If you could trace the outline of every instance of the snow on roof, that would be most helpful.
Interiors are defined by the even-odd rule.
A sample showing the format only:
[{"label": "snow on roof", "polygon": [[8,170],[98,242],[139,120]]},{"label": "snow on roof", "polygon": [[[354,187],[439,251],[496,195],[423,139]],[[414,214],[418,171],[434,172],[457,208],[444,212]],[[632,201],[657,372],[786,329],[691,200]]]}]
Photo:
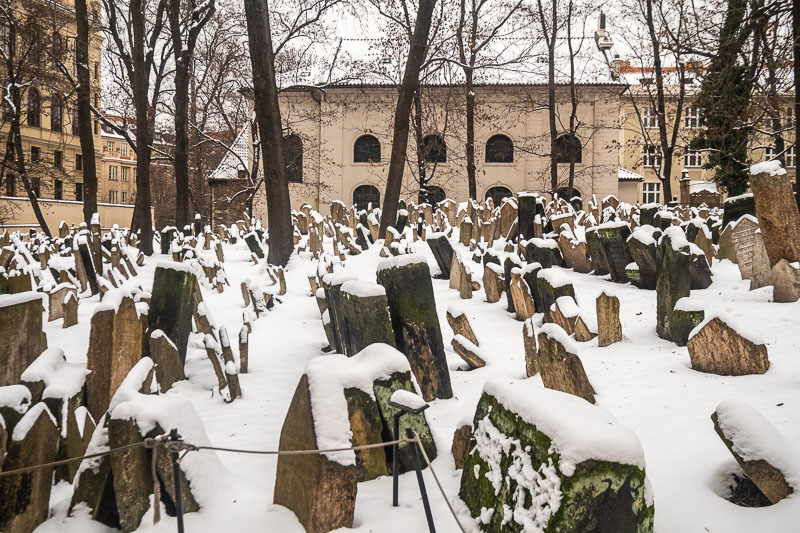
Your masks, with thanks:
[{"label": "snow on roof", "polygon": [[209,178],[210,181],[219,180],[234,180],[239,179],[239,172],[248,169],[243,165],[249,162],[251,124],[248,122],[244,128],[238,133],[234,141],[230,146],[230,150],[227,151],[217,167],[211,174]]},{"label": "snow on roof", "polygon": [[695,194],[699,193],[706,192],[717,194],[719,193],[716,182],[714,181],[691,181],[689,186],[690,188],[690,194]]},{"label": "snow on roof", "polygon": [[644,180],[644,176],[626,169],[619,167],[618,170],[618,181],[633,181],[640,182]]}]

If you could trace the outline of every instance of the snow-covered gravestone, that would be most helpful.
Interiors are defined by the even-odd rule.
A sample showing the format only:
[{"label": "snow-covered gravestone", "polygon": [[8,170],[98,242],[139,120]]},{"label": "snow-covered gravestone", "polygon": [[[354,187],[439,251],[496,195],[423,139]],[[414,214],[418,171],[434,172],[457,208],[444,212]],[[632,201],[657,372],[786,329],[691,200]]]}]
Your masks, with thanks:
[{"label": "snow-covered gravestone", "polygon": [[[393,417],[397,410],[388,403],[397,389],[416,393],[407,359],[395,349],[385,344],[373,344],[349,358],[341,354],[319,357],[310,361],[295,391],[281,431],[279,450],[319,449],[324,450],[337,449],[382,442],[384,434],[393,437]],[[352,527],[358,481],[369,480],[388,473],[387,457],[383,447],[354,451],[350,450],[308,455],[279,455],[273,501],[293,511],[307,531],[323,532],[342,527]],[[404,436],[406,428],[413,428],[420,436],[430,458],[436,455],[436,449],[424,413],[401,417],[400,433]],[[407,444],[400,444],[401,471],[413,469],[413,449]]]},{"label": "snow-covered gravestone", "polygon": [[671,325],[672,314],[676,302],[683,297],[689,296],[691,288],[691,279],[690,268],[692,257],[686,248],[689,244],[682,230],[677,226],[667,229],[661,237],[656,252],[657,280],[656,284],[657,300],[657,333],[659,337],[668,340],[672,340]]},{"label": "snow-covered gravestone", "polygon": [[330,327],[333,335],[334,344],[332,346],[337,353],[346,353],[345,342],[345,326],[342,305],[341,287],[346,281],[357,280],[357,276],[351,272],[326,273],[321,280],[327,302],[327,309]]},{"label": "snow-covered gravestone", "polygon": [[395,347],[395,339],[387,304],[386,292],[383,286],[376,283],[355,280],[351,280],[341,284],[340,295],[340,303],[343,319],[342,330],[343,336],[342,343],[346,355],[351,356],[356,354],[369,345],[375,343],[384,343]]},{"label": "snow-covered gravestone", "polygon": [[148,328],[150,332],[160,329],[174,342],[178,349],[181,361],[185,363],[188,341],[191,330],[192,317],[195,309],[195,290],[199,290],[199,285],[196,277],[185,264],[168,261],[158,262],[155,272],[148,315]]},{"label": "snow-covered gravestone", "polygon": [[384,260],[378,264],[377,281],[386,288],[390,312],[397,348],[406,355],[419,385],[424,399],[429,402],[436,398],[447,399],[453,396],[440,326],[436,310],[436,304],[428,265],[423,256],[410,254]]},{"label": "snow-covered gravestone", "polygon": [[749,280],[752,276],[752,269],[755,241],[757,236],[756,232],[759,228],[758,221],[751,215],[745,215],[737,221],[731,230],[731,238],[736,259],[742,279]]},{"label": "snow-covered gravestone", "polygon": [[541,327],[537,336],[538,348],[535,365],[532,366],[541,374],[543,383],[547,388],[564,392],[579,396],[591,403],[595,403],[594,390],[587,376],[581,361],[577,353],[577,346],[561,327],[552,323],[546,323]]},{"label": "snow-covered gravestone", "polygon": [[672,340],[679,346],[686,346],[691,333],[704,319],[705,315],[704,308],[700,303],[693,300],[689,297],[684,297],[676,302],[673,311],[670,324],[672,336]]},{"label": "snow-covered gravestone", "polygon": [[607,291],[603,291],[596,300],[596,309],[598,325],[598,346],[603,347],[613,344],[622,340],[622,331],[620,319],[620,303],[618,297]]},{"label": "snow-covered gravestone", "polygon": [[149,353],[156,365],[155,370],[157,381],[161,388],[161,392],[165,392],[170,389],[175,382],[186,379],[186,377],[181,359],[177,347],[162,330],[156,330],[150,333],[149,342]]},{"label": "snow-covered gravestone", "polygon": [[428,236],[426,241],[433,254],[441,273],[441,278],[446,279],[450,279],[450,271],[453,258],[453,249],[447,237],[444,233],[433,233]]},{"label": "snow-covered gravestone", "polygon": [[599,531],[596,524],[603,524],[602,531],[647,533],[653,531],[654,507],[645,473],[644,455],[640,442],[633,432],[620,424],[606,411],[572,395],[541,388],[535,380],[492,379],[486,383],[475,414],[468,455],[461,477],[460,496],[481,531]]},{"label": "snow-covered gravestone", "polygon": [[741,320],[718,313],[706,313],[704,319],[690,334],[687,342],[692,368],[702,372],[734,376],[765,373],[770,367],[767,348],[762,339],[754,333],[747,331],[748,326],[740,324]]},{"label": "snow-covered gravestone", "polygon": [[755,164],[750,170],[750,181],[755,203],[755,211],[761,227],[765,245],[771,266],[784,258],[791,262],[800,261],[800,216],[792,187],[792,180],[778,160]]},{"label": "snow-covered gravestone", "polygon": [[17,384],[23,371],[39,356],[46,346],[46,339],[42,329],[42,314],[44,310],[41,293],[29,292],[15,295],[0,295],[0,336],[3,340],[3,348],[0,352],[0,386]]},{"label": "snow-covered gravestone", "polygon": [[719,404],[711,417],[714,424],[714,428],[746,475],[773,504],[777,503],[794,492],[795,484],[800,483],[800,464],[795,445],[782,434],[760,413],[748,405],[736,399],[728,399]]},{"label": "snow-covered gravestone", "polygon": [[544,312],[546,321],[552,321],[552,306],[560,297],[567,296],[575,298],[575,294],[574,289],[569,277],[561,269],[543,268],[536,273],[535,284],[536,287],[534,299],[534,303],[537,312]]},{"label": "snow-covered gravestone", "polygon": [[558,242],[553,239],[533,238],[526,242],[524,246],[526,257],[528,262],[537,262],[541,264],[543,268],[547,269],[553,266],[562,266],[564,262],[561,252],[558,246]]},{"label": "snow-covered gravestone", "polygon": [[[626,246],[626,241],[631,234],[630,223],[619,221],[617,222],[609,222],[587,229],[586,234],[587,242],[593,263],[596,269],[600,268],[599,274],[610,273],[612,280],[618,283],[624,283],[628,281],[625,271],[626,266],[632,261],[631,257]],[[604,268],[608,271],[603,272]]]}]

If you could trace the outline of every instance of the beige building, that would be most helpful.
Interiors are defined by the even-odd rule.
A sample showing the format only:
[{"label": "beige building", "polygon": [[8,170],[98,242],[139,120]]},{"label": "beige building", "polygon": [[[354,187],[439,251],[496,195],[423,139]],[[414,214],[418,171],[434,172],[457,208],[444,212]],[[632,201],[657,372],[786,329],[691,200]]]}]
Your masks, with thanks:
[{"label": "beige building", "polygon": [[[115,132],[110,128],[103,126],[101,130],[102,162],[103,171],[102,178],[102,184],[103,197],[98,200],[111,204],[133,205],[135,201],[136,183],[136,156],[123,136]],[[117,117],[106,117],[111,120],[119,123],[123,122]]]}]

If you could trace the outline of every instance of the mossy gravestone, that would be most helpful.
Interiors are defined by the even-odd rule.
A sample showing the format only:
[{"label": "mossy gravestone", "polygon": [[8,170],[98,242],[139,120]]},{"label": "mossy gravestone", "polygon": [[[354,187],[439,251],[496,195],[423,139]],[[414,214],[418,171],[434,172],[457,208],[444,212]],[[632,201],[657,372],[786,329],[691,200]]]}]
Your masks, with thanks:
[{"label": "mossy gravestone", "polygon": [[689,269],[693,258],[688,252],[681,249],[684,241],[681,228],[675,227],[670,229],[662,236],[657,249],[657,282],[656,286],[657,298],[657,333],[659,337],[672,341],[671,322],[674,307],[676,302],[683,297],[689,296],[691,288],[691,277]]},{"label": "mossy gravestone", "polygon": [[419,385],[424,399],[429,402],[436,398],[447,399],[453,395],[436,306],[429,269],[424,257],[417,255],[405,255],[381,261],[378,266],[377,281],[386,288],[390,312],[397,348],[406,355]]},{"label": "mossy gravestone", "polygon": [[686,346],[691,332],[696,327],[703,321],[705,314],[704,309],[701,305],[687,297],[679,299],[675,304],[670,324],[672,336],[672,340],[679,346]]},{"label": "mossy gravestone", "polygon": [[148,313],[149,331],[161,330],[174,342],[178,349],[181,361],[185,363],[187,349],[195,303],[194,291],[199,287],[196,276],[181,263],[165,261],[159,263],[156,268],[154,277],[151,300]]},{"label": "mossy gravestone", "polygon": [[369,345],[375,343],[384,343],[395,347],[395,339],[387,304],[386,292],[383,286],[375,283],[354,280],[350,280],[341,285],[340,300],[343,322],[341,329],[345,354],[351,356],[356,354]]},{"label": "mossy gravestone", "polygon": [[569,278],[563,271],[556,269],[542,269],[537,271],[535,282],[536,289],[534,297],[535,306],[537,312],[543,312],[547,321],[552,321],[552,310],[551,308],[558,298],[565,296],[569,296],[575,299],[575,294],[573,286]]},{"label": "mossy gravestone", "polygon": [[[384,344],[373,344],[350,358],[340,354],[315,358],[308,364],[296,390],[282,428],[279,446],[281,450],[345,448],[393,440],[393,417],[396,411],[388,402],[393,392],[400,389],[415,392],[407,359],[394,348]],[[292,509],[307,531],[324,531],[352,525],[358,481],[370,480],[388,473],[387,463],[391,458],[391,448],[380,448],[309,455],[283,455],[278,458],[274,502]],[[405,428],[413,428],[420,436],[427,453],[436,456],[436,448],[424,414],[403,416],[399,431],[405,435]],[[403,443],[400,447],[401,471],[410,471],[413,467],[411,446]]]},{"label": "mossy gravestone", "polygon": [[[586,237],[593,263],[598,274],[610,273],[613,281],[619,283],[624,283],[628,281],[625,271],[626,266],[632,261],[631,257],[626,246],[626,241],[631,234],[630,225],[626,222],[609,222],[593,228],[589,228],[586,232]],[[601,272],[598,272],[598,264]]]},{"label": "mossy gravestone", "polygon": [[656,258],[656,243],[661,234],[660,230],[657,230],[651,226],[639,226],[631,235],[626,242],[629,254],[638,267],[638,275],[635,279],[631,279],[630,274],[628,277],[633,284],[639,288],[653,290],[656,288],[657,277]]},{"label": "mossy gravestone", "polygon": [[643,450],[636,435],[620,424],[607,412],[577,397],[560,392],[543,389],[533,380],[494,379],[487,382],[475,413],[469,454],[463,468],[459,494],[480,530],[490,532],[540,531],[574,533],[591,531],[597,533],[645,533],[653,531],[654,507],[646,485]]}]

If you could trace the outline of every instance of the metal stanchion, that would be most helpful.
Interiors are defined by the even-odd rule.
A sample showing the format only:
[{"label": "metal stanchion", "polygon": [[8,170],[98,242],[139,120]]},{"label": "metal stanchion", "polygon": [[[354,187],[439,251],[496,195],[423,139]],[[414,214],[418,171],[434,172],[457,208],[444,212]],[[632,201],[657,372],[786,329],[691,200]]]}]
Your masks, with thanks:
[{"label": "metal stanchion", "polygon": [[[414,463],[417,479],[422,500],[430,533],[435,533],[435,527],[429,502],[420,464],[419,450],[418,450],[417,446],[422,444],[418,441],[415,441],[413,448],[414,452]],[[406,428],[406,437],[413,440],[415,437],[412,428]]]},{"label": "metal stanchion", "polygon": [[[178,533],[184,533],[184,529],[182,503],[180,480],[180,469],[178,461],[178,452],[174,450],[171,454],[171,458],[173,471],[175,498],[175,505]],[[170,441],[175,442],[179,441],[181,438],[176,429],[172,429],[170,433]],[[159,505],[157,501],[155,505]]]}]

